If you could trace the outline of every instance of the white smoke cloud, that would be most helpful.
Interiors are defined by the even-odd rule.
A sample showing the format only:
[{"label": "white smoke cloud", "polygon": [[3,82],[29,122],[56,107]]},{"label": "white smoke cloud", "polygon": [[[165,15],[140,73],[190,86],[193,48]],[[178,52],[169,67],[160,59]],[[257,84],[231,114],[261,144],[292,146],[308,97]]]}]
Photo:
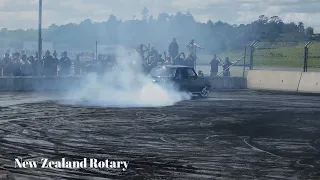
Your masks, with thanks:
[{"label": "white smoke cloud", "polygon": [[127,53],[123,49],[119,49],[117,54],[117,65],[113,70],[108,72],[102,77],[100,77],[94,73],[88,74],[85,79],[85,83],[81,88],[76,91],[73,91],[69,93],[67,98],[71,100],[72,103],[98,106],[113,107],[153,107],[170,106],[180,101],[187,100],[191,98],[189,94],[180,92],[176,89],[175,89],[173,84],[169,83],[164,86],[153,83],[153,79],[144,74],[142,68],[142,63],[137,56],[130,56],[128,55],[122,56]]}]

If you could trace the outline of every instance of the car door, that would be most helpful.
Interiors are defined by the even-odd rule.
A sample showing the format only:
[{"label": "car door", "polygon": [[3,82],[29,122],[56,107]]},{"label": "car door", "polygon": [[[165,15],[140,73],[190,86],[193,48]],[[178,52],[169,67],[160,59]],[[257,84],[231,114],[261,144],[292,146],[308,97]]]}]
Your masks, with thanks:
[{"label": "car door", "polygon": [[179,90],[184,91],[189,91],[190,87],[190,84],[187,72],[185,68],[177,68],[175,77],[174,81],[177,86],[178,86]]},{"label": "car door", "polygon": [[197,75],[193,68],[188,68],[188,77],[190,85],[189,85],[192,93],[193,92],[201,92],[202,87],[203,89],[201,82],[201,81]]}]

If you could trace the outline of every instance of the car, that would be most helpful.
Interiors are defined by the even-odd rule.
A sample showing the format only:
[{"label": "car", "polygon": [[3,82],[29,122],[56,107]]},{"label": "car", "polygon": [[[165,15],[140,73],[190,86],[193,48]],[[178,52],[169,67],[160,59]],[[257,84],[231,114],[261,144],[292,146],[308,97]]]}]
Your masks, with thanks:
[{"label": "car", "polygon": [[189,92],[193,94],[193,95],[197,95],[204,98],[209,96],[210,92],[211,85],[209,80],[203,77],[198,76],[194,69],[194,68],[188,66],[176,65],[166,65],[162,66],[157,66],[152,69],[149,74],[153,79],[154,83],[168,83],[172,82],[173,84],[177,86],[180,91]]}]

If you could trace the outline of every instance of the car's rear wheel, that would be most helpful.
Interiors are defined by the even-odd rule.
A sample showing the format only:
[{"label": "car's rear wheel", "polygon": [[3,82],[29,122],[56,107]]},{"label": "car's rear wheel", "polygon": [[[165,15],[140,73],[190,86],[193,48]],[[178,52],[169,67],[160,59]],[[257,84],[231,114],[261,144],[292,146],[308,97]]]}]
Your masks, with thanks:
[{"label": "car's rear wheel", "polygon": [[202,90],[200,94],[198,95],[201,97],[205,98],[209,96],[210,92],[210,87],[209,86],[205,86]]}]

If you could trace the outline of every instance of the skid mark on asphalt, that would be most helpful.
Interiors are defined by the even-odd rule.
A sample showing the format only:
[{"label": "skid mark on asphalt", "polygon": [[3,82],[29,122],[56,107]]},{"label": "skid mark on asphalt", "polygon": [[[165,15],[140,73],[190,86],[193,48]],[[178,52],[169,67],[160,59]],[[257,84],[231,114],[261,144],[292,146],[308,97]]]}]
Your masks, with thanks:
[{"label": "skid mark on asphalt", "polygon": [[268,154],[279,158],[284,158],[280,156],[279,156],[267,151],[261,149],[254,146],[247,141],[249,139],[251,142],[250,138],[245,138],[244,137],[243,142],[254,150],[256,151],[263,152]]},{"label": "skid mark on asphalt", "polygon": [[160,136],[160,140],[166,143],[173,144],[175,145],[180,144],[176,141],[172,140],[172,138],[168,137],[163,137],[165,136],[161,137]]},{"label": "skid mark on asphalt", "polygon": [[[93,179],[103,177],[113,179],[151,179],[164,177],[186,179],[235,179],[239,178],[248,179],[254,178],[259,179],[284,179],[310,177],[309,179],[320,179],[316,174],[320,163],[317,140],[307,143],[306,139],[315,139],[320,137],[316,128],[319,124],[320,114],[318,109],[307,110],[311,103],[320,103],[315,100],[309,101],[310,97],[299,104],[299,98],[285,97],[286,103],[280,102],[281,96],[275,98],[251,94],[238,94],[218,93],[216,97],[205,100],[194,100],[181,102],[172,107],[154,108],[131,108],[127,109],[62,105],[53,101],[49,102],[22,104],[0,108],[1,123],[0,136],[0,164],[4,165],[4,169],[11,171],[16,175],[24,173],[24,177],[56,177],[54,172],[47,169],[28,172],[13,168],[11,163],[13,158],[20,157],[32,159],[42,157],[57,159],[64,157],[75,160],[85,157],[118,159],[129,160],[131,165],[127,172],[90,170],[78,171],[69,170],[57,172],[60,178],[72,178],[79,179],[85,175]],[[277,131],[277,126],[269,127],[272,123],[284,128]],[[296,120],[292,114],[302,113]],[[263,116],[267,116],[266,120],[259,120]],[[249,120],[257,122],[250,125]],[[289,101],[295,101],[291,107]],[[308,127],[316,127],[312,130]],[[313,157],[314,163],[310,161]]]},{"label": "skid mark on asphalt", "polygon": [[320,139],[317,139],[317,140],[310,142],[312,143],[307,143],[307,146],[312,149],[318,152],[320,152],[320,150],[312,146],[314,145],[319,146]]}]

